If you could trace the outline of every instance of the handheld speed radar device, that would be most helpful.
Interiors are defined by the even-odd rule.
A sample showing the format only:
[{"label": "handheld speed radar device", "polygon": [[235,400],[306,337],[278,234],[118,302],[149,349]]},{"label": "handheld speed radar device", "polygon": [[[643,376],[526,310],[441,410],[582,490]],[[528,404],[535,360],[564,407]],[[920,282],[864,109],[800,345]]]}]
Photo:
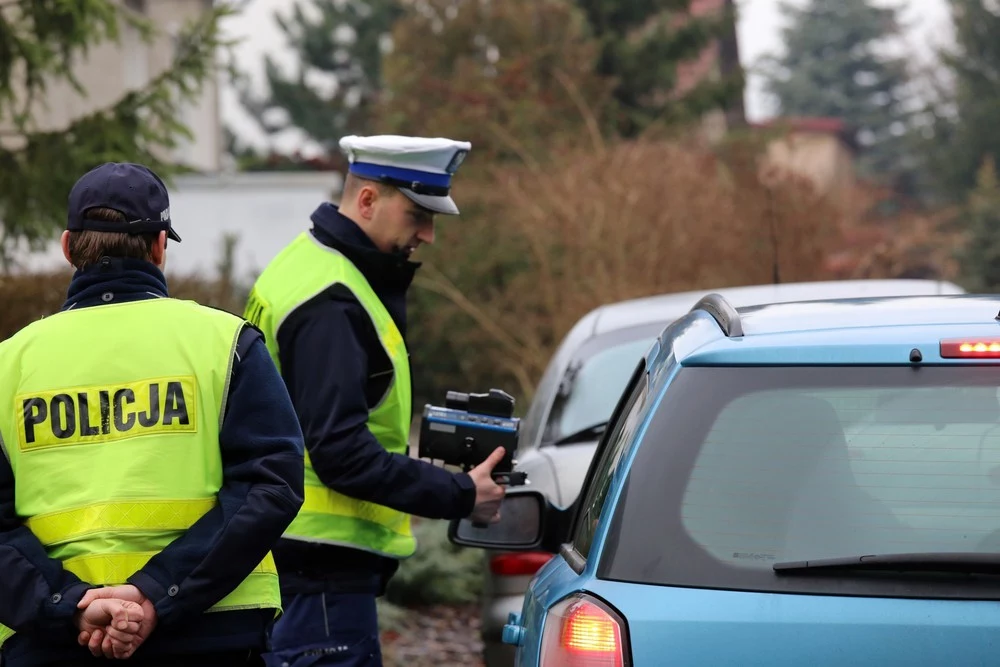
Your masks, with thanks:
[{"label": "handheld speed radar device", "polygon": [[499,446],[505,448],[505,455],[493,470],[493,478],[499,484],[514,486],[525,484],[525,474],[513,472],[521,419],[513,417],[514,397],[498,389],[491,389],[487,394],[478,394],[447,391],[445,406],[424,405],[418,448],[418,457],[434,460],[441,460],[446,464],[460,467],[467,472],[481,463]]}]

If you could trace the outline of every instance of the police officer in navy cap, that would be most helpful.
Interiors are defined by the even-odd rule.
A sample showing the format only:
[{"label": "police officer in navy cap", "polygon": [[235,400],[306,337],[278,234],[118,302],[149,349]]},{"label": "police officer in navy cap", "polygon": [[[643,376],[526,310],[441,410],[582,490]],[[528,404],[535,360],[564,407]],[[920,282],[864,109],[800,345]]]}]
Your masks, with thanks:
[{"label": "police officer in navy cap", "polygon": [[311,665],[369,666],[382,664],[375,604],[400,562],[415,552],[410,516],[443,519],[471,517],[479,522],[497,522],[504,491],[490,476],[505,452],[501,447],[470,473],[454,473],[407,455],[412,409],[410,368],[406,342],[406,292],[419,265],[409,259],[419,246],[433,242],[435,214],[456,215],[460,211],[451,196],[452,177],[471,148],[470,143],[448,139],[393,136],[347,137],[339,143],[351,162],[338,207],[324,202],[311,214],[312,228],[303,232],[271,261],[254,284],[244,315],[262,329],[297,410],[306,443],[305,501],[274,551],[281,579],[284,611],[273,630],[267,664],[288,667]]},{"label": "police officer in navy cap", "polygon": [[83,175],[70,192],[67,229],[60,239],[64,255],[75,270],[61,311],[33,323],[0,344],[0,508],[0,636],[3,667],[98,664],[121,658],[139,666],[183,664],[187,667],[261,664],[268,629],[281,606],[278,576],[270,549],[295,516],[303,500],[303,439],[294,408],[258,330],[233,314],[170,297],[163,271],[168,241],[181,241],[172,224],[168,194],[164,184],[148,167],[108,162]]}]

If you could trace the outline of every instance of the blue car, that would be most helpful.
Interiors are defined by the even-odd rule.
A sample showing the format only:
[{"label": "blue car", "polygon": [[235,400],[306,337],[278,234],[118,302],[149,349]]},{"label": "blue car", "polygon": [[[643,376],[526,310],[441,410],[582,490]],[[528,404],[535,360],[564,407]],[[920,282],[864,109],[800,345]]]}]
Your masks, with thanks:
[{"label": "blue car", "polygon": [[659,665],[1000,665],[1000,296],[978,295],[852,299],[776,304],[735,309],[719,295],[711,295],[665,329],[635,369],[597,449],[578,499],[569,507],[556,507],[529,486],[509,489],[500,522],[484,528],[463,520],[450,525],[454,544],[510,551],[547,551],[557,554],[532,579],[521,614],[511,614],[503,640],[517,647],[517,665],[552,667]]}]

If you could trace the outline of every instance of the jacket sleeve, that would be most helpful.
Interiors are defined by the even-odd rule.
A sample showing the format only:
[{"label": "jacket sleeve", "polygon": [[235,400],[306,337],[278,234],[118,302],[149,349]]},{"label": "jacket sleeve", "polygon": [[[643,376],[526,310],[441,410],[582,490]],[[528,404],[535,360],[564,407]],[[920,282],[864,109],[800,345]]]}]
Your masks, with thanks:
[{"label": "jacket sleeve", "polygon": [[365,388],[368,377],[368,361],[363,339],[376,335],[364,310],[355,300],[323,299],[307,305],[279,330],[277,338],[282,371],[302,427],[309,456],[318,477],[327,486],[350,497],[379,504],[410,514],[427,518],[446,519],[465,517],[473,511],[476,487],[466,473],[454,473],[425,461],[386,451],[367,428],[368,410]]},{"label": "jacket sleeve", "polygon": [[227,405],[219,437],[223,468],[223,481],[216,506],[129,579],[155,604],[160,625],[182,622],[207,609],[233,590],[262,560],[294,518],[303,500],[304,463],[302,434],[287,392],[259,334],[234,365]]},{"label": "jacket sleeve", "polygon": [[77,633],[72,618],[85,591],[94,587],[81,581],[76,575],[64,569],[60,561],[49,558],[42,544],[17,516],[15,509],[15,482],[13,473],[6,456],[0,456],[0,623],[20,633],[45,635],[56,641],[58,637],[73,637]]}]

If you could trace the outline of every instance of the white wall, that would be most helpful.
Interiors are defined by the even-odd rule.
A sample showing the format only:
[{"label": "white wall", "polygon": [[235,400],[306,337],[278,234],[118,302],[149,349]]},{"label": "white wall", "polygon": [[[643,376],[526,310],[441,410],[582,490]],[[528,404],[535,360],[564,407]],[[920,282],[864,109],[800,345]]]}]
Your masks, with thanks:
[{"label": "white wall", "polygon": [[[316,173],[251,173],[228,176],[189,176],[176,179],[175,187],[170,189],[171,211],[174,225],[183,243],[169,245],[168,274],[200,272],[208,276],[213,276],[225,233],[237,233],[240,237],[236,255],[236,274],[242,278],[262,269],[282,247],[311,226],[309,215],[339,188],[341,177],[335,172]],[[31,254],[22,251],[16,254],[23,269],[38,269],[61,266],[66,262],[54,240],[44,252]]]}]

